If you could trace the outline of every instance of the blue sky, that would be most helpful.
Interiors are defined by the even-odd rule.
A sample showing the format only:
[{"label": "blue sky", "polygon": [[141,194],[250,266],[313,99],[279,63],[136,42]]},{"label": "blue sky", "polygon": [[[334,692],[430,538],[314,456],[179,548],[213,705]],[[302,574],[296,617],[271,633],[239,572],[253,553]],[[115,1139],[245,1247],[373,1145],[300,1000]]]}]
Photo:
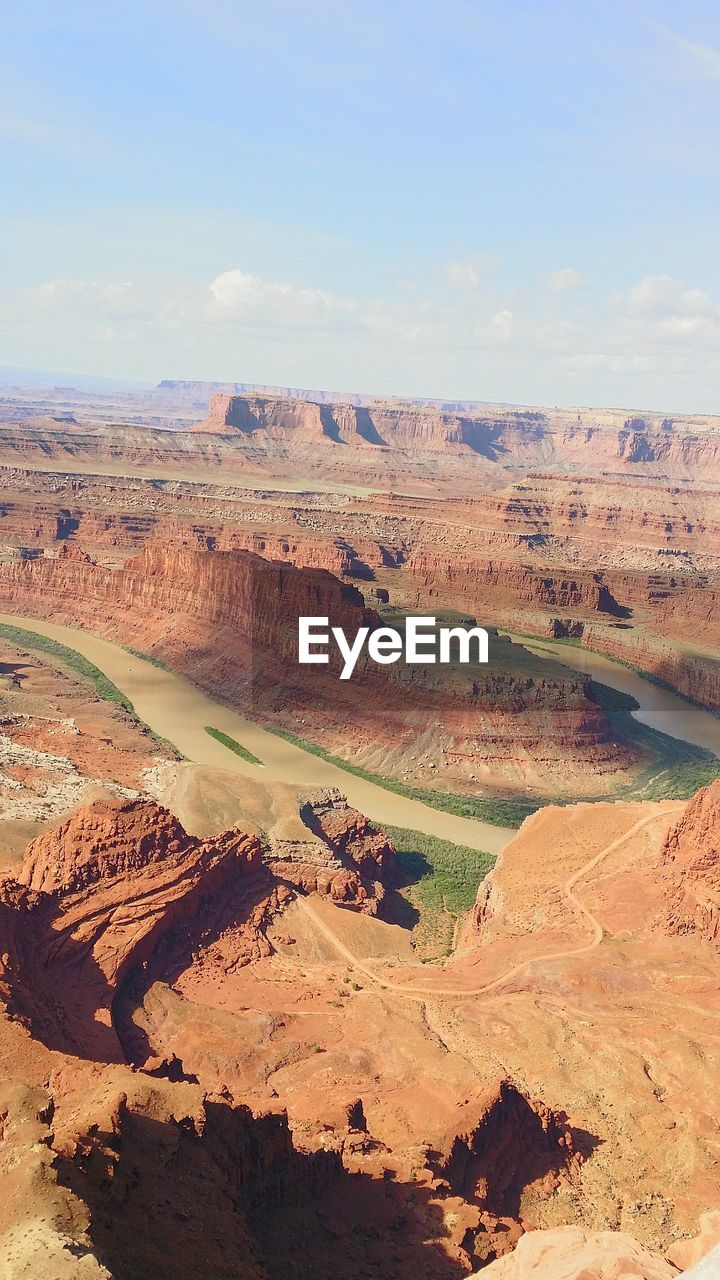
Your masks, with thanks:
[{"label": "blue sky", "polygon": [[154,381],[162,377],[234,380],[530,403],[619,405],[720,412],[720,264],[717,250],[720,152],[720,7],[712,0],[684,2],[496,0],[265,0],[153,0],[98,3],[0,2],[0,163],[3,266],[0,282],[0,362]]}]

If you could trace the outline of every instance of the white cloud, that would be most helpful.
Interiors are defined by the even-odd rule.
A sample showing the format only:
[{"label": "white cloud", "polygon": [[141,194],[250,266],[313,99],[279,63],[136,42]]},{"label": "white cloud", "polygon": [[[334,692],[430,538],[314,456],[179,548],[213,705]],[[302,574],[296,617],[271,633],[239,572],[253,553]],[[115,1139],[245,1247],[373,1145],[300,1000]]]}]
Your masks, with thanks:
[{"label": "white cloud", "polygon": [[718,310],[707,293],[699,289],[688,289],[677,279],[669,275],[652,274],[646,276],[632,287],[627,294],[616,293],[609,300],[610,310],[615,313],[638,317],[699,316],[718,317]]},{"label": "white cloud", "polygon": [[667,353],[657,354],[635,354],[631,353],[615,354],[604,351],[594,352],[561,357],[558,363],[559,367],[573,374],[624,375],[648,375],[673,373],[677,374],[687,371],[689,366],[687,358],[679,358],[669,361]]},{"label": "white cloud", "polygon": [[463,288],[451,295],[441,288],[398,298],[391,290],[373,298],[342,296],[322,289],[266,279],[235,267],[204,284],[177,280],[118,281],[51,280],[36,288],[0,296],[0,331],[14,364],[38,364],[34,351],[52,351],[54,367],[142,376],[246,377],[259,381],[324,385],[341,389],[392,389],[410,394],[475,395],[543,404],[542,387],[553,404],[562,398],[562,386],[572,387],[584,403],[641,403],[682,408],[675,387],[684,387],[687,405],[697,404],[698,388],[716,385],[716,356],[720,346],[720,314],[709,294],[667,275],[649,275],[609,299],[608,307],[588,305],[571,317],[558,315],[556,302],[536,289]]},{"label": "white cloud", "polygon": [[225,318],[248,324],[277,325],[288,329],[319,330],[351,327],[357,320],[358,307],[354,301],[341,298],[329,292],[316,289],[300,288],[291,284],[270,282],[239,269],[232,269],[216,277],[210,284],[210,294]]},{"label": "white cloud", "polygon": [[585,288],[589,282],[588,278],[578,270],[572,267],[564,267],[551,272],[547,278],[547,284],[552,291],[559,293],[569,293]]},{"label": "white cloud", "polygon": [[659,321],[655,330],[657,341],[672,346],[693,346],[699,348],[710,348],[716,350],[720,342],[720,317],[717,313],[713,316],[670,316]]},{"label": "white cloud", "polygon": [[500,264],[498,258],[492,255],[482,254],[476,254],[465,260],[455,260],[447,262],[442,269],[443,276],[452,286],[458,289],[472,292],[480,289],[486,284],[486,277],[496,271]]},{"label": "white cloud", "polygon": [[80,281],[61,278],[46,282],[34,290],[28,291],[28,296],[35,299],[40,309],[57,310],[88,306],[100,309],[105,312],[111,311],[126,312],[130,308],[134,309],[139,301],[138,292],[133,282],[106,283],[95,281]]}]

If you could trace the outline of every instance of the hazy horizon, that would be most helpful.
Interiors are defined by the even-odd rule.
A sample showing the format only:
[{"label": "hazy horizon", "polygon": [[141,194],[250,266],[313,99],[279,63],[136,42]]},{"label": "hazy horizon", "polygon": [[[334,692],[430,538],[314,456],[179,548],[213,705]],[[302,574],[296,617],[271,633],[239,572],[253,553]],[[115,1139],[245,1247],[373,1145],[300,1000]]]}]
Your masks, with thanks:
[{"label": "hazy horizon", "polygon": [[393,400],[400,402],[438,404],[469,404],[506,407],[514,409],[555,409],[587,411],[598,410],[658,415],[667,414],[678,417],[720,417],[720,411],[687,410],[678,405],[560,402],[554,403],[459,397],[448,394],[433,397],[401,392],[381,393],[366,387],[343,387],[297,386],[288,382],[264,383],[235,378],[199,379],[162,377],[156,381],[127,379],[57,370],[43,370],[19,367],[12,369],[0,365],[0,389],[47,390],[52,389],[75,390],[85,393],[108,394],[124,392],[140,394],[145,391],[158,389],[162,382],[196,384],[213,388],[243,386],[248,394],[287,390],[296,395],[323,393],[339,397],[361,396],[366,399]]},{"label": "hazy horizon", "polygon": [[711,251],[719,200],[720,12],[709,0],[691,0],[680,12],[666,0],[567,3],[452,0],[447,4],[272,0],[261,11],[243,0],[130,0],[124,7],[34,0],[4,16],[0,116],[5,194],[0,220],[5,254],[0,300],[1,360],[15,367],[85,370],[85,376],[152,383],[165,379],[244,381],[396,396],[570,406],[657,406],[678,412],[714,412],[720,389],[720,265]]}]

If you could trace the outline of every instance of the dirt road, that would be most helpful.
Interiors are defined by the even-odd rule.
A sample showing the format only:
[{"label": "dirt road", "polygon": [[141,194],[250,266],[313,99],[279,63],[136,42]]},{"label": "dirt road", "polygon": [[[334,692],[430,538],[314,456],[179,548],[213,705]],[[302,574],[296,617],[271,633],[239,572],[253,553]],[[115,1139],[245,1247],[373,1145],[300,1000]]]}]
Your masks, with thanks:
[{"label": "dirt road", "polygon": [[[671,808],[667,807],[660,812],[656,811],[636,822],[622,835],[604,847],[564,882],[561,888],[573,906],[589,924],[592,935],[588,942],[581,946],[534,956],[513,966],[494,979],[477,987],[461,989],[438,986],[421,986],[393,981],[378,973],[356,956],[319,915],[308,898],[297,898],[298,906],[312,921],[314,926],[344,959],[375,984],[405,997],[422,1002],[433,997],[452,997],[460,999],[476,997],[492,992],[519,975],[529,966],[583,955],[595,949],[603,938],[602,926],[575,892],[575,886],[602,862],[625,844],[647,825],[662,819],[666,821]],[[678,802],[676,808],[681,813],[686,802]]]}]

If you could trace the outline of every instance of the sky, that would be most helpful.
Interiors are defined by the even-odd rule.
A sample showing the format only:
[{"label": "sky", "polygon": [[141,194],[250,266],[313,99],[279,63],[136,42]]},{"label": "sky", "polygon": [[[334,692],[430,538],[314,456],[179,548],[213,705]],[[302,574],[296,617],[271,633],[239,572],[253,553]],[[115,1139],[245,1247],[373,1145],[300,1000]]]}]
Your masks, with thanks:
[{"label": "sky", "polygon": [[236,381],[375,393],[549,405],[603,405],[720,413],[720,5],[711,0],[405,0],[91,0],[0,0],[0,363],[152,382],[165,378]]}]

